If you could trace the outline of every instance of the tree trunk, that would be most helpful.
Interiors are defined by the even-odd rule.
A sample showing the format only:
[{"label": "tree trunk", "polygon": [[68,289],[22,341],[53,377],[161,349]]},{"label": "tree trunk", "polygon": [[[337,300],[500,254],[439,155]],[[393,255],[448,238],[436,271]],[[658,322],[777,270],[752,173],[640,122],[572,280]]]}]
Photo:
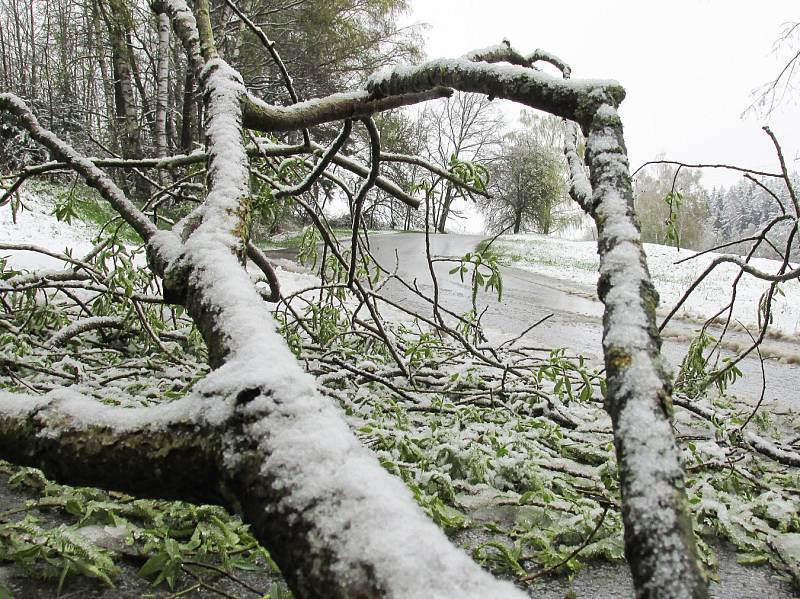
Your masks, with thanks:
[{"label": "tree trunk", "polygon": [[180,143],[182,151],[186,154],[192,153],[193,147],[195,125],[196,111],[194,95],[194,72],[190,65],[187,65],[184,85],[181,130],[181,139]]},{"label": "tree trunk", "polygon": [[97,56],[97,65],[100,72],[104,103],[104,110],[109,119],[108,128],[113,141],[112,148],[121,150],[121,137],[116,130],[120,119],[111,116],[116,115],[115,108],[115,87],[107,65],[105,56],[97,39],[101,32],[100,19],[103,14],[101,2],[92,3],[92,10],[91,19],[87,19],[87,25],[90,31],[89,40],[89,51]]},{"label": "tree trunk", "polygon": [[437,232],[441,233],[445,233],[446,222],[449,215],[450,207],[453,200],[453,186],[448,182],[445,189],[445,194],[442,203],[436,227]]},{"label": "tree trunk", "polygon": [[157,86],[157,95],[155,123],[157,156],[162,157],[167,155],[167,121],[170,50],[170,32],[171,28],[169,16],[163,12],[158,14],[158,28],[159,32]]},{"label": "tree trunk", "polygon": [[[142,78],[131,40],[131,34],[128,29],[125,34],[127,53],[132,79],[139,94],[139,100],[141,104],[141,115],[147,124],[151,134],[153,141],[155,141],[156,135],[155,115],[150,106],[148,91]],[[134,111],[137,116],[137,131],[139,128],[139,114]]]},{"label": "tree trunk", "polygon": [[4,33],[4,27],[0,23],[0,59],[2,62],[2,67],[3,71],[2,76],[3,85],[5,90],[10,90],[10,76],[9,69],[8,49],[6,45]]},{"label": "tree trunk", "polygon": [[102,14],[108,26],[109,38],[111,45],[116,119],[122,154],[126,158],[141,157],[141,145],[132,80],[130,65],[129,50],[126,38],[126,31],[125,16],[128,10],[123,0],[108,0],[110,14],[105,9],[103,1],[99,2]]}]

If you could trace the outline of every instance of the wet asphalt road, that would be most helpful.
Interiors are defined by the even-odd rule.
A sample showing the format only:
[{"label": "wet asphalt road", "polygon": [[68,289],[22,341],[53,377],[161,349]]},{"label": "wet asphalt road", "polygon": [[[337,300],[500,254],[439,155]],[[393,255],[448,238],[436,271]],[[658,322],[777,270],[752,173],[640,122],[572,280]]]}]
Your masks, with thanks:
[{"label": "wet asphalt road", "polygon": [[[502,267],[504,291],[500,303],[495,294],[480,292],[478,296],[478,309],[488,308],[482,320],[488,336],[494,341],[515,337],[527,327],[548,315],[553,315],[523,337],[525,345],[550,348],[565,347],[598,363],[602,364],[602,321],[603,305],[597,300],[595,290],[511,267]],[[371,238],[371,248],[376,259],[386,268],[393,271],[397,257],[398,273],[410,282],[415,280],[420,289],[429,296],[433,296],[433,287],[425,256],[425,235],[413,234],[376,235]],[[800,386],[800,366],[769,358],[765,363],[767,386],[765,395],[766,405],[776,410],[800,408],[796,391]],[[436,263],[436,269],[441,303],[456,313],[466,313],[471,307],[471,293],[468,280],[463,284],[457,275],[447,274],[455,263]],[[677,370],[691,340],[701,324],[694,320],[673,319],[665,330],[663,352],[669,364]],[[430,236],[431,253],[434,258],[459,258],[476,247],[484,236],[446,234]],[[758,359],[748,357],[740,364],[744,375],[729,391],[747,402],[757,401],[761,393],[761,369]],[[399,282],[384,288],[391,298],[428,316],[431,312],[430,305],[411,295]],[[790,339],[767,339],[762,347],[766,354],[800,357],[800,344]],[[728,331],[727,340],[741,347],[749,346],[750,338],[742,331]]]}]

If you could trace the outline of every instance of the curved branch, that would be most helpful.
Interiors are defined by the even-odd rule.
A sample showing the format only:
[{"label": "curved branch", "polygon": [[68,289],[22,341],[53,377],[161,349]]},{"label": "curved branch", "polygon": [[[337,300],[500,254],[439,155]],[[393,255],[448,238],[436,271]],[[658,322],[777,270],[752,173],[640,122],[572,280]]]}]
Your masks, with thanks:
[{"label": "curved branch", "polygon": [[69,340],[77,336],[90,331],[108,328],[120,329],[127,326],[126,318],[111,316],[100,316],[98,317],[92,317],[75,321],[56,332],[50,339],[50,344],[54,346],[64,345]]},{"label": "curved branch", "polygon": [[505,39],[499,44],[471,51],[465,54],[462,58],[472,62],[484,62],[491,63],[506,62],[515,65],[525,67],[532,67],[532,60],[512,48],[509,40]]},{"label": "curved branch", "polygon": [[448,86],[462,91],[486,94],[491,97],[507,99],[578,122],[583,128],[587,128],[596,110],[603,104],[618,106],[625,97],[624,89],[617,82],[609,80],[591,80],[559,79],[533,69],[515,65],[497,65],[465,59],[439,59],[413,67],[399,67],[371,76],[365,86],[374,98],[386,98],[401,94],[426,91],[438,86]]},{"label": "curved branch", "polygon": [[76,259],[62,253],[53,251],[43,247],[32,244],[18,244],[0,243],[0,250],[11,251],[28,251],[38,253],[69,263],[74,265],[91,273],[97,274],[95,268],[84,260]]},{"label": "curved branch", "polygon": [[770,138],[775,148],[781,169],[782,177],[784,180],[794,207],[796,216],[800,217],[800,202],[795,191],[794,186],[791,181],[786,165],[782,149],[775,135],[768,126],[764,126],[763,129]]},{"label": "curved branch", "polygon": [[400,162],[419,166],[446,180],[450,181],[458,186],[463,188],[472,193],[487,198],[492,197],[486,190],[482,190],[466,183],[449,171],[438,166],[420,157],[397,153],[385,152],[381,152],[380,156],[380,160],[386,162]]},{"label": "curved branch", "polygon": [[[278,68],[293,104],[298,104],[299,98],[294,87],[293,81],[288,71],[275,46],[275,42],[269,39],[264,31],[244,14],[232,0],[225,0],[228,5],[247,26],[259,39],[267,50]],[[310,137],[308,129],[304,128],[302,132],[305,145],[310,145]]]},{"label": "curved branch", "polygon": [[571,67],[559,57],[542,49],[537,49],[526,58],[532,65],[536,62],[546,62],[557,68],[565,79],[569,79],[571,75]]},{"label": "curved branch", "polygon": [[592,196],[592,188],[589,179],[587,175],[584,161],[578,153],[577,147],[579,131],[578,125],[572,121],[566,121],[565,128],[564,152],[566,156],[570,179],[569,196],[587,213],[591,215],[594,207]]},{"label": "curved branch", "polygon": [[[384,192],[398,199],[407,205],[413,208],[419,208],[420,204],[420,200],[413,197],[401,189],[394,183],[382,176],[378,176],[374,184]],[[338,154],[333,157],[332,162],[337,165],[365,179],[369,176],[370,170],[367,166],[343,154]],[[312,143],[315,154],[320,154],[323,150],[322,146]]]},{"label": "curved branch", "polygon": [[641,164],[631,175],[636,176],[642,169],[650,165],[664,164],[668,165],[681,166],[687,168],[710,168],[731,170],[760,176],[778,178],[783,178],[783,174],[761,171],[732,165],[712,163],[686,163],[678,161],[668,160],[652,160]]},{"label": "curved branch", "polygon": [[279,188],[276,194],[276,198],[297,195],[304,193],[310,189],[314,183],[322,174],[333,159],[346,142],[352,130],[352,120],[345,120],[341,131],[329,148],[326,149],[322,156],[320,161],[315,165],[305,179],[293,187]]},{"label": "curved branch", "polygon": [[270,295],[264,298],[269,302],[275,302],[279,301],[281,296],[280,283],[277,274],[265,254],[255,245],[251,242],[247,243],[247,255],[258,267],[265,276],[270,289]]},{"label": "curved branch", "polygon": [[453,93],[451,89],[439,86],[433,86],[420,92],[394,94],[390,97],[376,98],[366,91],[345,92],[302,102],[286,107],[270,105],[250,94],[243,99],[243,122],[245,127],[262,131],[278,132],[291,131],[339,120],[364,118],[380,112],[444,97],[450,97]]}]

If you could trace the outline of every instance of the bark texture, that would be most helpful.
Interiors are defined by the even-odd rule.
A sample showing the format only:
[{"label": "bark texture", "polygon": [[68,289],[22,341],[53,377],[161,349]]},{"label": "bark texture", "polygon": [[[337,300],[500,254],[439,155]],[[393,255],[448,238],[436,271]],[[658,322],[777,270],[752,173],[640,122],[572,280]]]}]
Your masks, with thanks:
[{"label": "bark texture", "polygon": [[593,191],[592,214],[597,225],[600,262],[599,296],[605,305],[603,342],[607,383],[606,408],[612,420],[623,504],[622,511],[625,528],[625,551],[632,572],[637,598],[707,598],[707,582],[699,564],[685,491],[680,452],[672,431],[671,383],[660,353],[660,339],[655,319],[658,296],[650,277],[638,227],[633,214],[633,196],[621,122],[613,106],[602,106],[591,123],[587,144],[587,154]]},{"label": "bark texture", "polygon": [[118,124],[117,130],[120,136],[120,145],[123,157],[130,158],[141,156],[141,144],[137,119],[136,102],[133,88],[130,50],[127,42],[128,34],[128,10],[123,0],[108,0],[108,9],[101,0],[100,6],[107,24],[111,44],[114,81],[116,117]]},{"label": "bark texture", "polygon": [[159,32],[157,84],[157,97],[155,123],[157,154],[160,158],[166,156],[167,150],[167,116],[169,89],[169,50],[171,26],[169,16],[162,12],[157,15]]}]

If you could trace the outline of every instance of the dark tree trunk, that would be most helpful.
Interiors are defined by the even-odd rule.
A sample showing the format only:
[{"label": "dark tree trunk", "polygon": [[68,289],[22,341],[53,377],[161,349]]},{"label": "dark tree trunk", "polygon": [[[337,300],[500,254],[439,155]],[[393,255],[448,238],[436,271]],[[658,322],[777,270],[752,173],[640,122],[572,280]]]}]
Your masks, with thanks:
[{"label": "dark tree trunk", "polygon": [[180,145],[183,152],[187,154],[191,152],[193,148],[196,112],[194,96],[194,74],[191,67],[187,65],[183,96],[182,120]]},{"label": "dark tree trunk", "polygon": [[123,0],[108,0],[108,11],[103,2],[99,3],[103,17],[107,24],[111,45],[114,82],[115,110],[123,158],[133,158],[141,156],[141,144],[137,119],[131,69],[131,61],[127,42],[125,18],[127,11]]},{"label": "dark tree trunk", "polygon": [[446,186],[445,195],[442,203],[441,210],[436,227],[436,230],[440,233],[445,233],[446,222],[449,215],[450,207],[453,200],[453,189],[449,182]]}]

